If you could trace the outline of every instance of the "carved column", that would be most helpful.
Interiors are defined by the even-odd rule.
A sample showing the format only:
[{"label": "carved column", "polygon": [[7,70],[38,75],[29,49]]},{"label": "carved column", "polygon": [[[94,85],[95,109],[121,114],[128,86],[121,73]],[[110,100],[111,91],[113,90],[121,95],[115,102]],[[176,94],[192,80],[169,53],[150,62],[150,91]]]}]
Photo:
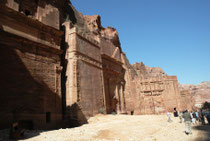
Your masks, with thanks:
[{"label": "carved column", "polygon": [[120,89],[120,101],[121,107],[120,105],[121,109],[121,113],[125,113],[126,112],[125,108],[126,110],[125,105],[125,101],[124,88],[124,84],[125,86],[124,82],[121,82]]},{"label": "carved column", "polygon": [[61,64],[56,64],[55,67],[55,94],[56,92],[55,99],[55,109],[59,111],[60,106],[59,108],[57,105],[57,101],[59,101],[59,98],[58,100],[57,95],[60,99],[61,97],[61,88],[60,90],[61,86],[61,73],[63,68],[59,65]]},{"label": "carved column", "polygon": [[66,105],[67,107],[70,106],[71,102],[70,99],[71,101],[70,88],[69,90],[71,83],[69,79],[71,75],[70,73],[72,72],[72,68],[70,64],[71,64],[70,60],[71,56],[70,52],[69,54],[68,45],[69,47],[71,43],[70,40],[70,30],[71,26],[70,22],[65,22],[62,24],[65,28],[65,41],[67,44],[65,48],[66,48],[65,60],[66,59],[68,63],[68,64],[66,68],[66,78],[67,76],[66,85]]},{"label": "carved column", "polygon": [[117,100],[117,113],[120,113],[121,109],[121,100],[120,102],[121,97],[120,99],[119,85],[117,83],[115,91],[115,95]]},{"label": "carved column", "polygon": [[76,54],[73,55],[75,55],[73,61],[72,59],[73,64],[72,68],[73,66],[73,82],[72,86],[73,84],[72,93],[72,103],[71,104],[75,103],[79,101],[78,90],[78,76],[77,78],[78,74],[78,67],[77,62],[78,62]]},{"label": "carved column", "polygon": [[63,26],[65,26],[65,41],[67,44],[66,49],[67,47],[66,55],[67,63],[68,61],[66,73],[67,78],[66,85],[66,106],[69,107],[73,104],[79,101],[79,81],[78,74],[79,76],[78,70],[79,72],[78,63],[78,55],[76,54],[77,46],[77,39],[76,28],[70,23],[72,22],[65,22],[64,21]]}]

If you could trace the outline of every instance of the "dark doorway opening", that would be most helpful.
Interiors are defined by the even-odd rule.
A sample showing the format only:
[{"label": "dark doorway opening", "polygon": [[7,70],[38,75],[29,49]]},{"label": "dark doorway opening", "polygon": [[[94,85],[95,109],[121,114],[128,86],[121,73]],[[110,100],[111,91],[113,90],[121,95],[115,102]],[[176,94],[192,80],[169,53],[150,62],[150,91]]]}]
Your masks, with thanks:
[{"label": "dark doorway opening", "polygon": [[134,111],[131,111],[131,115],[135,114],[134,113]]},{"label": "dark doorway opening", "polygon": [[25,10],[24,12],[26,16],[32,15],[31,14],[29,10]]}]

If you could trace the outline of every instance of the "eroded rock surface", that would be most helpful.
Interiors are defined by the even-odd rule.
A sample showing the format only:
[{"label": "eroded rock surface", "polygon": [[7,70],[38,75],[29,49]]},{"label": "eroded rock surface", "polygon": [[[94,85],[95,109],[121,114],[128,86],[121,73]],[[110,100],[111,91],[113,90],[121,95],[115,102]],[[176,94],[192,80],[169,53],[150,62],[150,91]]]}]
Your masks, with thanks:
[{"label": "eroded rock surface", "polygon": [[121,46],[118,33],[116,29],[112,27],[110,27],[104,28],[101,24],[101,17],[98,15],[88,16],[90,15],[84,15],[84,18],[88,27],[92,33],[94,33],[96,35],[100,36],[100,38],[105,38],[103,39],[111,41],[114,45],[114,46],[118,47],[122,47]]},{"label": "eroded rock surface", "polygon": [[206,101],[209,102],[210,102],[210,82],[208,81],[204,82],[203,82],[197,85],[187,84],[181,85],[181,84],[179,85],[180,89],[181,90],[185,90],[189,91],[189,92],[191,96],[191,98],[195,105],[197,105],[205,103]]}]

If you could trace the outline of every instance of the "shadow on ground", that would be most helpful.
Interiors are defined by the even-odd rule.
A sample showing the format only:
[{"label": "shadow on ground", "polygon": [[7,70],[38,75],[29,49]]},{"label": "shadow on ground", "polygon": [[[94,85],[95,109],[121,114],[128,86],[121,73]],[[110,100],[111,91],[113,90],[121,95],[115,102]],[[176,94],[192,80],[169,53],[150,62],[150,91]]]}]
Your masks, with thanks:
[{"label": "shadow on ground", "polygon": [[201,125],[197,126],[194,126],[193,129],[196,130],[200,131],[200,134],[199,132],[197,139],[196,137],[195,141],[210,141],[210,125]]},{"label": "shadow on ground", "polygon": [[[28,139],[39,135],[44,131],[38,130],[25,130],[24,135],[23,133],[23,137],[22,135],[19,140],[23,140]],[[9,135],[10,137],[10,129],[2,129],[4,130],[0,130],[0,141],[17,141],[17,139],[10,139]]]}]

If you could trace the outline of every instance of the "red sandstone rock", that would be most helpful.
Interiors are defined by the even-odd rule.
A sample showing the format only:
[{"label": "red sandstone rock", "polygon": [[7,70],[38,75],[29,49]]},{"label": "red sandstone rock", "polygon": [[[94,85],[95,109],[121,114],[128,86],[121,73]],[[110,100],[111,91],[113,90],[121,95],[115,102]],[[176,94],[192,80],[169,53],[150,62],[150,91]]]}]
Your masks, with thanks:
[{"label": "red sandstone rock", "polygon": [[91,32],[97,35],[100,35],[100,37],[110,41],[115,45],[113,46],[120,47],[121,47],[119,38],[118,33],[115,28],[110,27],[104,28],[101,24],[101,17],[99,15],[87,16],[89,15],[84,15],[84,18],[88,27]]},{"label": "red sandstone rock", "polygon": [[87,16],[89,15],[84,15],[84,18],[87,25],[91,32],[92,32],[98,35],[100,34],[100,32],[103,28],[101,25],[101,17],[99,15]]},{"label": "red sandstone rock", "polygon": [[180,89],[183,90],[188,90],[191,96],[192,101],[196,102],[193,104],[201,104],[207,101],[208,102],[210,102],[210,82],[206,81],[208,82],[203,82],[198,85],[194,85],[190,84],[179,85]]},{"label": "red sandstone rock", "polygon": [[144,65],[144,63],[142,62],[138,63],[133,64],[134,69],[140,74],[138,75],[143,75],[145,77],[156,77],[161,76],[159,77],[166,76],[168,75],[161,69],[163,68],[158,67],[154,67],[150,68],[149,66]]}]

